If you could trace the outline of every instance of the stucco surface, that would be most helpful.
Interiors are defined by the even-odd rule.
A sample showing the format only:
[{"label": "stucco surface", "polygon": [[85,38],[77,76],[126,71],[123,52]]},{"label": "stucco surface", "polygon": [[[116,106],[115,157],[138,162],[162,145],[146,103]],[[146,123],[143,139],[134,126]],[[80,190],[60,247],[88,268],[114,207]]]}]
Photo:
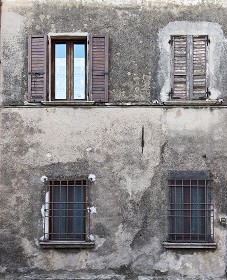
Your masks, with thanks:
[{"label": "stucco surface", "polygon": [[[225,170],[227,149],[226,126],[226,109],[146,108],[102,108],[7,108],[1,111],[2,121],[1,182],[1,211],[2,215],[1,250],[2,254],[1,271],[7,273],[15,271],[23,273],[42,271],[59,271],[60,275],[64,270],[74,275],[75,271],[99,272],[103,275],[111,271],[120,277],[130,277],[124,279],[137,279],[138,276],[185,275],[192,277],[204,276],[217,278],[225,275],[226,237],[226,230],[219,225],[219,216],[226,215],[226,200],[227,194],[224,186],[227,179]],[[39,247],[39,239],[42,235],[42,220],[40,212],[43,202],[44,185],[40,181],[41,176],[53,177],[76,176],[91,174],[96,174],[97,180],[91,187],[92,204],[97,208],[97,213],[92,215],[92,233],[95,237],[96,243],[95,249],[87,250],[44,250]],[[167,178],[169,170],[210,170],[212,175],[212,195],[215,212],[215,240],[218,244],[217,250],[165,250],[162,245],[167,236],[167,203],[168,199]],[[141,138],[142,126],[144,126],[145,144],[142,155]]]},{"label": "stucco surface", "polygon": [[226,93],[227,76],[226,63],[226,6],[216,1],[195,1],[189,6],[187,1],[181,3],[160,1],[160,2],[149,1],[138,4],[137,2],[129,3],[122,1],[117,4],[113,2],[105,2],[68,1],[3,1],[2,8],[1,30],[2,66],[2,80],[3,86],[0,99],[4,105],[22,105],[27,99],[27,81],[28,75],[27,70],[28,36],[37,34],[84,32],[96,34],[108,34],[110,39],[109,65],[109,102],[147,102],[157,100],[166,100],[170,89],[170,46],[168,42],[172,34],[187,34],[191,32],[196,34],[209,35],[211,39],[209,57],[209,89],[211,93],[210,99],[225,99]]},{"label": "stucco surface", "polygon": [[[226,164],[227,154],[227,109],[225,105],[227,93],[226,42],[227,25],[226,18],[226,1],[175,0],[143,1],[138,0],[78,1],[40,1],[4,0],[2,4],[1,27],[1,54],[0,117],[1,121],[0,162],[0,211],[1,215],[0,224],[0,274],[0,279],[57,279],[154,280],[226,280],[226,228],[220,224],[219,218],[227,216]],[[55,33],[86,32],[96,34],[108,34],[110,38],[109,104],[96,106],[47,106],[39,104],[28,104],[27,87],[28,35]],[[91,173],[98,178],[91,186],[91,203],[98,211],[91,216],[91,232],[95,239],[95,249],[42,249],[38,243],[42,235],[42,223],[41,208],[44,202],[45,185],[39,179],[43,176],[57,178],[86,176]],[[211,172],[212,188],[212,202],[214,206],[214,231],[217,250],[198,249],[167,250],[162,246],[168,235],[168,194],[167,179],[169,170],[202,170]],[[158,106],[154,100],[165,100],[169,90],[170,52],[169,35],[183,33],[207,34],[211,37],[210,50],[210,73],[211,97],[224,99],[222,105],[214,107],[204,106]],[[142,128],[144,128],[144,147],[142,152]]]}]

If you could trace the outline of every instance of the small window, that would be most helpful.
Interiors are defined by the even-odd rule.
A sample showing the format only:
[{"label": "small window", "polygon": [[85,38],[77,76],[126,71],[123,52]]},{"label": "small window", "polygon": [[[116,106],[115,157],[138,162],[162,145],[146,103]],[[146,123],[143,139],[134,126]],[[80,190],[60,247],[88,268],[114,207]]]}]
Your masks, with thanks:
[{"label": "small window", "polygon": [[169,209],[169,242],[181,242],[198,243],[213,242],[214,238],[213,233],[213,208],[211,202],[211,193],[210,180],[208,179],[190,176],[184,176],[174,176],[168,181],[169,191],[169,200],[170,204]]},{"label": "small window", "polygon": [[208,46],[209,40],[207,35],[202,35],[198,36],[188,35],[177,36],[173,35],[175,36],[171,36],[170,42],[172,51],[171,74],[171,86],[170,99],[196,100],[205,99],[209,96],[208,84]]},{"label": "small window", "polygon": [[89,219],[90,221],[89,209],[88,180],[53,180],[48,183],[46,191],[46,199],[44,209],[44,240],[48,241],[87,241],[89,238]]}]

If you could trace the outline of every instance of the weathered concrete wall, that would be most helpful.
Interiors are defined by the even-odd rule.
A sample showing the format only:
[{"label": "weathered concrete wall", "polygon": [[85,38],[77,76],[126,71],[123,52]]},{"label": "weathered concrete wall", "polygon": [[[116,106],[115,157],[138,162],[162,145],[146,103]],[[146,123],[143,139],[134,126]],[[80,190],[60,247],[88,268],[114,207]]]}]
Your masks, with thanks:
[{"label": "weathered concrete wall", "polygon": [[[0,94],[1,104],[1,168],[0,172],[1,254],[0,270],[2,278],[30,279],[39,277],[123,280],[183,279],[226,279],[226,229],[220,225],[219,218],[227,216],[226,166],[227,150],[227,108],[223,106],[190,108],[139,106],[139,101],[149,101],[164,98],[168,88],[169,49],[164,40],[173,32],[187,34],[188,25],[196,32],[207,32],[212,38],[211,44],[212,96],[216,98],[227,96],[226,39],[227,26],[226,15],[226,1],[171,1],[163,0],[93,1],[15,1],[3,0],[1,30],[1,57],[2,85]],[[27,39],[29,35],[53,32],[73,32],[78,31],[110,35],[110,61],[109,90],[110,102],[138,102],[138,106],[56,107],[26,105],[27,97]],[[43,250],[39,245],[39,240],[42,235],[42,220],[40,210],[43,204],[44,187],[40,180],[41,175],[57,177],[86,175],[90,173],[97,174],[97,180],[91,187],[92,204],[97,207],[97,213],[92,215],[91,228],[96,244],[94,249]],[[216,250],[166,250],[162,244],[168,235],[167,208],[168,195],[167,176],[169,170],[211,170],[212,179],[212,201],[215,211],[215,240],[218,246]],[[144,126],[145,146],[142,154],[141,140],[142,126]]]},{"label": "weathered concrete wall", "polygon": [[161,1],[157,2],[151,1],[140,2],[132,1],[124,1],[120,4],[114,1],[102,3],[95,1],[91,3],[86,1],[68,1],[62,3],[58,1],[3,1],[2,22],[2,65],[4,69],[3,78],[3,90],[1,96],[2,103],[6,105],[23,104],[27,99],[27,41],[29,35],[56,32],[74,32],[79,31],[100,34],[108,34],[110,38],[110,58],[109,89],[110,102],[121,101],[147,101],[159,99],[165,100],[170,87],[169,78],[169,69],[170,61],[169,57],[170,47],[168,43],[170,34],[186,34],[193,31],[197,34],[207,34],[211,36],[210,55],[210,82],[211,99],[226,97],[227,81],[226,58],[225,54],[227,49],[225,36],[227,28],[226,17],[226,6],[220,2],[205,1],[196,1],[197,5],[189,5],[191,1],[185,1],[187,5],[180,5],[175,1]]},{"label": "weathered concrete wall", "polygon": [[[174,108],[170,109],[154,108],[45,108],[8,108],[1,111],[2,120],[1,181],[1,251],[2,257],[1,272],[21,271],[23,276],[27,271],[68,271],[69,275],[75,275],[75,271],[87,273],[113,273],[135,279],[136,275],[163,276],[201,276],[218,278],[225,275],[226,261],[226,229],[219,225],[219,218],[227,215],[226,202],[227,194],[225,186],[227,182],[226,170],[227,138],[227,109],[192,109]],[[40,212],[44,189],[39,177],[43,175],[56,177],[88,174],[93,173],[97,175],[97,180],[91,188],[92,205],[97,206],[97,213],[92,215],[92,232],[96,240],[96,249],[72,250],[45,250],[40,248],[38,243],[42,233],[42,221]],[[162,245],[167,236],[167,210],[168,192],[166,179],[169,170],[210,170],[212,175],[212,195],[215,211],[215,240],[219,246],[215,251],[197,250],[165,250]],[[144,153],[141,152],[141,129],[143,124],[145,131],[145,142]]]}]

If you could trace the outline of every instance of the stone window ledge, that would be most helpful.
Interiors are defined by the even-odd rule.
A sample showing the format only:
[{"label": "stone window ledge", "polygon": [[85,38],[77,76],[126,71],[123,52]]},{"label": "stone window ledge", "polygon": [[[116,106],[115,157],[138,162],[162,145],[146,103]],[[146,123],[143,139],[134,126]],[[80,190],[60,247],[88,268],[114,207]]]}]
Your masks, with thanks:
[{"label": "stone window ledge", "polygon": [[89,242],[79,241],[40,241],[39,244],[42,248],[46,249],[51,248],[49,249],[58,248],[62,249],[73,248],[80,248],[78,249],[85,248],[94,248],[95,246],[95,242],[87,241]]},{"label": "stone window ledge", "polygon": [[96,102],[92,101],[42,101],[41,103],[44,105],[50,105],[54,106],[58,105],[63,106],[73,105],[77,106],[75,105],[82,106],[90,106],[94,104]]},{"label": "stone window ledge", "polygon": [[214,242],[210,243],[181,243],[167,242],[163,242],[163,244],[164,248],[169,249],[216,249],[217,247],[217,243]]},{"label": "stone window ledge", "polygon": [[181,106],[179,105],[186,106],[199,106],[220,105],[224,102],[221,100],[169,100],[167,101],[163,101],[163,105],[168,105],[172,106],[174,105]]}]

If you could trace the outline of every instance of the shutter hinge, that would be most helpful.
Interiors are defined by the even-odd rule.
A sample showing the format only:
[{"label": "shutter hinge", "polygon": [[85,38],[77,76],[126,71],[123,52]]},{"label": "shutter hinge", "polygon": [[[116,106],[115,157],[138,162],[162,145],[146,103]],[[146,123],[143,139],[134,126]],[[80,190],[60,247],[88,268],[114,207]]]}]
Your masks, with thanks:
[{"label": "shutter hinge", "polygon": [[211,94],[211,93],[207,87],[206,94],[207,99]]},{"label": "shutter hinge", "polygon": [[170,40],[168,42],[172,47],[173,44],[173,37],[171,36]]},{"label": "shutter hinge", "polygon": [[172,99],[173,95],[173,89],[172,87],[169,93],[169,98]]},{"label": "shutter hinge", "polygon": [[209,43],[210,45],[210,40],[208,36],[206,38],[207,47],[208,45]]},{"label": "shutter hinge", "polygon": [[43,75],[46,73],[44,72],[28,72],[29,75],[34,76],[38,76]]}]

